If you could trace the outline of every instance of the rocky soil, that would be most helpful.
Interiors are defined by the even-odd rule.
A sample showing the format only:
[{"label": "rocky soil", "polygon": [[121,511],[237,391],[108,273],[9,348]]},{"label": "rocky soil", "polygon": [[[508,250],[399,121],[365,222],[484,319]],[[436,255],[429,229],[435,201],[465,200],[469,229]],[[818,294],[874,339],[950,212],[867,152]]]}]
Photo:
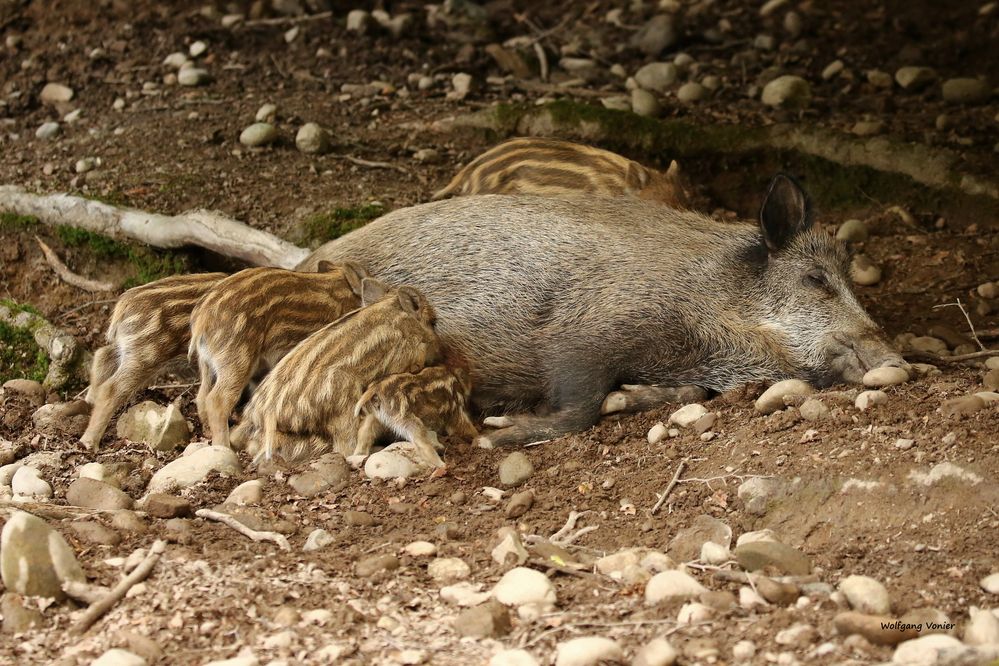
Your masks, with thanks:
[{"label": "rocky soil", "polygon": [[[999,340],[999,218],[990,196],[912,186],[887,190],[874,174],[843,185],[809,162],[806,184],[821,194],[819,222],[853,247],[858,296],[915,361],[936,357],[907,378],[871,377],[866,387],[751,386],[701,403],[606,419],[588,431],[511,453],[448,441],[444,476],[409,467],[404,453],[357,471],[333,455],[300,469],[250,468],[248,459],[205,445],[195,412],[191,371],[179,364],[134,400],[95,454],[76,442],[87,420],[78,382],[49,391],[30,351],[2,355],[0,402],[0,568],[3,584],[0,660],[21,664],[256,663],[440,664],[987,663],[999,657],[999,361],[971,355]],[[318,243],[385,210],[425,201],[464,162],[500,137],[494,132],[458,131],[452,119],[502,103],[533,104],[565,99],[691,123],[756,127],[790,122],[872,140],[883,138],[956,152],[963,172],[993,172],[999,132],[994,45],[999,27],[997,4],[765,2],[527,3],[391,3],[386,13],[351,13],[338,3],[285,1],[223,4],[65,1],[54,3],[0,2],[0,181],[47,192],[66,191],[162,213],[209,207],[304,244]],[[29,305],[92,351],[100,342],[114,298],[123,287],[174,271],[239,268],[204,252],[152,252],[6,215],[0,221],[0,297]],[[804,168],[793,154],[729,155],[717,152],[684,159],[705,212],[752,216],[760,195],[757,184],[776,168]],[[84,292],[59,280],[44,261],[36,233],[77,273],[116,284],[112,292]],[[152,569],[90,627],[78,627],[87,607],[146,561]],[[655,167],[671,157],[630,148],[629,155]],[[255,541],[204,510],[233,516]]]}]

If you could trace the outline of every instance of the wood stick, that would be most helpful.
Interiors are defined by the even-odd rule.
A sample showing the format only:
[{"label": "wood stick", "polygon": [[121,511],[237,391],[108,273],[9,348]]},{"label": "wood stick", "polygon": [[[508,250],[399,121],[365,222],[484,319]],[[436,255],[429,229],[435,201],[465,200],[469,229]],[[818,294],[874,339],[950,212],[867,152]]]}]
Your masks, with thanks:
[{"label": "wood stick", "polygon": [[200,509],[196,511],[195,515],[206,519],[221,522],[254,541],[271,541],[275,543],[282,549],[289,552],[291,548],[287,538],[280,534],[275,532],[253,530],[239,521],[234,517],[230,515],[206,509]]},{"label": "wood stick", "polygon": [[88,279],[71,271],[52,249],[36,235],[35,239],[43,253],[47,263],[62,280],[70,285],[89,292],[109,292],[115,290],[115,285],[109,282]]},{"label": "wood stick", "polygon": [[902,354],[906,359],[918,360],[925,360],[934,363],[946,364],[991,357],[999,356],[999,350],[985,350],[982,351],[944,357],[925,352],[906,352]]},{"label": "wood stick", "polygon": [[357,165],[372,168],[376,168],[394,170],[404,174],[409,175],[410,171],[401,166],[392,164],[387,162],[373,161],[342,154],[330,154],[330,157],[337,159],[343,159]]},{"label": "wood stick", "polygon": [[285,25],[302,23],[321,20],[333,17],[333,11],[326,11],[314,14],[290,17],[282,17],[258,19],[243,21],[242,25],[249,27]]},{"label": "wood stick", "polygon": [[91,605],[98,602],[110,592],[110,588],[80,581],[64,581],[61,586],[64,592],[73,599]]},{"label": "wood stick", "polygon": [[78,621],[71,627],[71,632],[77,634],[85,633],[96,621],[122,599],[131,587],[148,577],[166,546],[165,541],[156,540],[151,547],[145,559],[130,573],[119,581],[106,596],[90,605]]},{"label": "wood stick", "polygon": [[651,514],[655,515],[659,510],[669,495],[679,482],[681,476],[688,463],[688,459],[684,458],[679,464],[673,478],[664,490],[656,503],[651,510]]}]

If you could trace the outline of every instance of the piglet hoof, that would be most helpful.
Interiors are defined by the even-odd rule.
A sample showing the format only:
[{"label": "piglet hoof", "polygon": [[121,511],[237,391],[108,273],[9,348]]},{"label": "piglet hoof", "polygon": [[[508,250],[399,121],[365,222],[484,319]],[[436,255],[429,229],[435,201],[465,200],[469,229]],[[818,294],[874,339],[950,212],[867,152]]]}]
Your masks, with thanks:
[{"label": "piglet hoof", "polygon": [[616,391],[607,395],[601,406],[601,414],[604,415],[620,412],[624,410],[627,406],[627,398],[624,392]]},{"label": "piglet hoof", "polygon": [[488,437],[484,436],[479,436],[472,441],[475,447],[486,449],[493,449],[494,447],[493,443]]},{"label": "piglet hoof", "polygon": [[[493,416],[491,417],[486,417],[483,421],[483,425],[493,428],[504,428],[512,426],[514,422],[511,416]],[[491,446],[487,448],[493,448]]]},{"label": "piglet hoof", "polygon": [[431,480],[437,479],[447,475],[449,471],[449,469],[445,463],[440,466],[435,468],[430,475],[429,478]]},{"label": "piglet hoof", "polygon": [[363,466],[368,456],[365,454],[355,454],[346,457],[346,460],[352,469],[361,469]]}]

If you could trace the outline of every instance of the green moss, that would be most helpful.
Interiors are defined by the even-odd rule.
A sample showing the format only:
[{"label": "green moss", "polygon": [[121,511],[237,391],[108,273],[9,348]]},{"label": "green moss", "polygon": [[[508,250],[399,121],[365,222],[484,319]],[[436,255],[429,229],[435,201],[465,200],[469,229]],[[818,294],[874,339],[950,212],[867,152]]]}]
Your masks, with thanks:
[{"label": "green moss", "polygon": [[363,226],[386,212],[385,207],[377,203],[370,203],[358,206],[338,208],[311,216],[302,223],[295,242],[301,242],[311,246],[320,244],[337,238],[347,233]]},{"label": "green moss", "polygon": [[29,304],[25,304],[19,303],[11,299],[0,299],[0,306],[4,306],[13,312],[26,312],[40,316],[42,316],[40,311],[39,311],[34,307]]},{"label": "green moss", "polygon": [[65,225],[56,226],[56,234],[66,247],[81,247],[85,245],[100,259],[120,259],[128,257],[130,249],[128,245],[89,231]]},{"label": "green moss", "polygon": [[126,280],[123,286],[127,288],[141,285],[173,275],[190,272],[191,266],[189,258],[181,253],[142,247],[129,247],[127,258],[134,268],[136,275]]},{"label": "green moss", "polygon": [[39,224],[39,220],[35,216],[21,215],[10,212],[0,212],[0,231],[17,232],[21,232],[31,230]]},{"label": "green moss", "polygon": [[[48,372],[49,360],[46,354],[37,344],[30,330],[13,327],[4,322],[0,322],[0,383],[17,378],[23,378],[42,381]],[[18,304],[4,299],[0,303],[13,310],[31,312],[37,314],[37,310],[27,305]]]}]

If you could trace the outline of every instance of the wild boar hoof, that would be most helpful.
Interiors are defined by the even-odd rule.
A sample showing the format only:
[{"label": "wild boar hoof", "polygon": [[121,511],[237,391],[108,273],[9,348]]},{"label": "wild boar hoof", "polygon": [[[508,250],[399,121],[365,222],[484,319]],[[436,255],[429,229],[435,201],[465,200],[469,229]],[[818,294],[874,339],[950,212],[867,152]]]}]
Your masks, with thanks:
[{"label": "wild boar hoof", "polygon": [[515,424],[511,416],[493,416],[491,417],[486,417],[483,421],[483,425],[493,428],[507,428]]},{"label": "wild boar hoof", "polygon": [[363,466],[368,456],[369,455],[363,454],[355,454],[355,455],[346,456],[346,460],[352,469],[361,469]]},{"label": "wild boar hoof", "polygon": [[493,449],[494,447],[493,443],[488,437],[484,436],[479,436],[473,440],[473,443],[476,447],[486,449]]},{"label": "wild boar hoof", "polygon": [[627,405],[627,398],[624,392],[616,391],[607,395],[601,406],[601,414],[605,415],[620,412],[626,409]]}]

